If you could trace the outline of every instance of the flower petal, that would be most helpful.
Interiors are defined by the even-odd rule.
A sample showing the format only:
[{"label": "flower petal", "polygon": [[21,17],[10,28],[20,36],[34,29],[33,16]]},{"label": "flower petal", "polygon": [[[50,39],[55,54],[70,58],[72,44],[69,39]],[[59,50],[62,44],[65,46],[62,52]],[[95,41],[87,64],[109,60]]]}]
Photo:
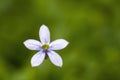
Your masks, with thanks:
[{"label": "flower petal", "polygon": [[45,58],[45,53],[42,51],[41,51],[37,53],[32,57],[31,62],[32,67],[38,66],[42,63]]},{"label": "flower petal", "polygon": [[63,64],[62,59],[57,53],[53,51],[50,51],[47,53],[49,57],[51,62],[55,65],[61,67],[62,67]]},{"label": "flower petal", "polygon": [[50,44],[50,49],[55,50],[60,50],[66,47],[69,43],[69,42],[63,39],[59,39],[54,41]]},{"label": "flower petal", "polygon": [[41,50],[41,43],[38,41],[33,39],[29,39],[25,41],[24,44],[28,49],[33,50]]},{"label": "flower petal", "polygon": [[44,25],[42,25],[39,32],[40,39],[43,44],[45,43],[49,43],[50,41],[50,33],[48,27]]}]

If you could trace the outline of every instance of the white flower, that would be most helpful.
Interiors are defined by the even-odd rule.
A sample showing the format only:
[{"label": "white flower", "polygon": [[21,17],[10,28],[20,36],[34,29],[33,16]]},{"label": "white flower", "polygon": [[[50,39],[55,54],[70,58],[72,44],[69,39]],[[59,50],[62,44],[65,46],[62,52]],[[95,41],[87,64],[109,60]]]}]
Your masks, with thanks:
[{"label": "white flower", "polygon": [[41,42],[33,39],[29,39],[24,42],[24,44],[28,49],[32,50],[36,50],[40,51],[38,52],[32,57],[31,62],[32,67],[39,66],[44,60],[46,55],[47,56],[49,57],[51,62],[55,65],[61,67],[62,67],[63,64],[62,59],[60,56],[61,55],[59,55],[55,52],[52,50],[60,50],[64,48],[68,45],[69,42],[65,41],[67,40],[62,39],[58,39],[50,43],[50,33],[48,27],[44,25],[43,25],[40,27],[39,34]]}]

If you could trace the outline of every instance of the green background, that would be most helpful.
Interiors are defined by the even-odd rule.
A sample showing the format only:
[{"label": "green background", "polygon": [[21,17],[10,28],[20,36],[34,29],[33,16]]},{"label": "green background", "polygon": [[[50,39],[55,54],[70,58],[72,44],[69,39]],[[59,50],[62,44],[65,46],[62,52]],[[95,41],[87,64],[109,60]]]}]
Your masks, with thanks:
[{"label": "green background", "polygon": [[[120,0],[0,0],[0,80],[120,80]],[[38,51],[31,51],[26,48],[23,44],[24,41],[28,39],[34,39],[39,40],[39,29],[42,24],[44,24],[48,26],[50,30],[51,34],[51,41],[56,39],[63,38],[71,43],[64,49],[56,52],[62,57],[64,63],[62,68],[57,67],[52,64],[49,59],[45,60],[39,67],[32,68],[30,63],[31,57]]]}]

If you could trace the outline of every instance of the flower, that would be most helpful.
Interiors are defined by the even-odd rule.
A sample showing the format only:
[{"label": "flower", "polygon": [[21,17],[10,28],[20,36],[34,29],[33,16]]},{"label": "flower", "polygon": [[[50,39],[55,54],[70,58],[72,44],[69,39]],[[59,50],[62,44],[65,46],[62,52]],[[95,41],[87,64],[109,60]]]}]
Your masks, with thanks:
[{"label": "flower", "polygon": [[50,33],[48,27],[44,25],[43,24],[40,28],[39,32],[40,40],[40,41],[35,40],[33,39],[29,39],[24,42],[24,44],[28,49],[33,50],[38,50],[38,52],[34,55],[33,56],[31,60],[31,64],[33,68],[34,67],[41,65],[45,58],[45,56],[48,56],[49,57],[51,62],[55,65],[61,67],[62,67],[63,63],[61,56],[59,55],[54,51],[52,50],[60,50],[66,47],[69,43],[69,42],[63,39],[58,39],[50,43]]}]

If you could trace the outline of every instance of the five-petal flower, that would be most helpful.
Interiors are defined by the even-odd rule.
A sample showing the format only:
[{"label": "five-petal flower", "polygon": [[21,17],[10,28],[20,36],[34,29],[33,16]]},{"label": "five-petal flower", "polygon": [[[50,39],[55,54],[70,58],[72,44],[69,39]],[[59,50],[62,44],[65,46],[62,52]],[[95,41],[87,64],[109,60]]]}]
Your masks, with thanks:
[{"label": "five-petal flower", "polygon": [[39,34],[41,42],[33,39],[29,39],[24,42],[24,44],[28,49],[32,50],[36,50],[40,51],[38,52],[32,57],[31,62],[32,67],[38,66],[44,61],[45,57],[46,56],[48,56],[49,57],[51,62],[55,65],[61,67],[62,67],[63,63],[61,56],[59,55],[54,51],[52,50],[60,50],[64,48],[68,45],[69,42],[63,39],[58,39],[50,43],[50,33],[48,27],[44,25],[43,25],[40,27]]}]

